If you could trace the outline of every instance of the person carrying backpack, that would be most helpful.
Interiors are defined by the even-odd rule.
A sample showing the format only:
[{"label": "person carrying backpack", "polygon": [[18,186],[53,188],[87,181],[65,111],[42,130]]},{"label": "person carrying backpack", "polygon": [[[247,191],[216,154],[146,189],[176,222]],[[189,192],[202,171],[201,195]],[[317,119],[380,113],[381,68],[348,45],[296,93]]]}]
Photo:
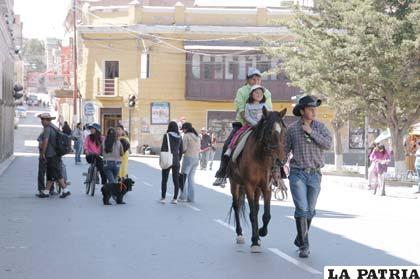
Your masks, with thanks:
[{"label": "person carrying backpack", "polygon": [[[41,192],[37,197],[44,198],[49,197],[49,193],[54,181],[58,181],[60,186],[63,190],[59,198],[65,198],[71,194],[64,180],[61,169],[61,156],[65,155],[66,144],[64,144],[65,138],[66,136],[60,132],[58,128],[51,123],[51,120],[56,119],[48,113],[43,113],[38,116],[41,120],[41,122],[44,128],[43,131],[42,142],[40,148],[40,155],[42,160],[46,161],[47,169],[47,182],[46,189]],[[65,146],[59,146],[61,142]]]}]

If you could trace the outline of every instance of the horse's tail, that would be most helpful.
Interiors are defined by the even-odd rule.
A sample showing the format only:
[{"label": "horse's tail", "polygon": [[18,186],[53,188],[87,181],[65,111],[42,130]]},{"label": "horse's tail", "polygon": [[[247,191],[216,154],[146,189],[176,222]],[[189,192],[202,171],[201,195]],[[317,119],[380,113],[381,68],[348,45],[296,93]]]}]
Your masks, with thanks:
[{"label": "horse's tail", "polygon": [[[245,194],[244,186],[240,185],[242,186],[239,186],[239,194],[237,202],[238,202],[238,209],[240,217],[244,223],[247,223],[246,215],[246,211]],[[231,216],[234,209],[233,205],[233,201],[229,211],[228,220],[229,225],[231,221]],[[236,218],[235,221],[236,223]]]}]

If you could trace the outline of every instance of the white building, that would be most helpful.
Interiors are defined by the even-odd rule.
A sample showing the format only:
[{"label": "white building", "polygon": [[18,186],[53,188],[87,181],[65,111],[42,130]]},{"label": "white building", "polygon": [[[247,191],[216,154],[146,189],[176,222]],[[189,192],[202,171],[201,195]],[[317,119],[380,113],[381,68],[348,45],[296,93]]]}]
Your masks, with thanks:
[{"label": "white building", "polygon": [[14,106],[13,89],[15,82],[14,63],[18,57],[16,53],[18,41],[18,35],[14,30],[16,29],[15,24],[15,16],[13,12],[14,0],[0,0],[0,162],[1,162],[13,154],[14,130]]}]

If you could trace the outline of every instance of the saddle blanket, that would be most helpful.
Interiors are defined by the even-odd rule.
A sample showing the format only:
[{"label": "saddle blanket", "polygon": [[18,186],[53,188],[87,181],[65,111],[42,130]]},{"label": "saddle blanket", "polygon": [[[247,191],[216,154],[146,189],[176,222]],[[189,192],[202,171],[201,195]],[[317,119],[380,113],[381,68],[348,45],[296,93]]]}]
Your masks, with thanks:
[{"label": "saddle blanket", "polygon": [[232,159],[232,161],[236,163],[236,162],[238,158],[242,152],[248,139],[248,138],[252,132],[252,130],[250,129],[248,130],[240,136],[240,137],[233,152]]}]

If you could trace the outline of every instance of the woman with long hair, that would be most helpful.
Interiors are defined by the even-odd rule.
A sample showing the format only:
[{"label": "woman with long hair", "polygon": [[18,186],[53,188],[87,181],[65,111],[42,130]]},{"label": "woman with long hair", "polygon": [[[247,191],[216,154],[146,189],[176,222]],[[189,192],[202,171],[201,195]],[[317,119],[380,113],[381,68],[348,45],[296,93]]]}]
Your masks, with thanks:
[{"label": "woman with long hair", "polygon": [[370,159],[373,165],[373,169],[374,181],[375,179],[373,190],[374,188],[374,194],[376,194],[378,187],[382,187],[382,191],[381,195],[384,196],[386,195],[385,190],[385,174],[387,171],[388,164],[389,164],[391,159],[390,154],[386,149],[384,145],[380,143],[377,147],[370,155]]},{"label": "woman with long hair", "polygon": [[[172,177],[175,189],[173,198],[172,203],[176,205],[179,191],[179,177],[180,163],[182,156],[183,148],[182,139],[176,122],[171,121],[168,126],[166,135],[164,135],[161,147],[161,152],[168,152],[170,147],[171,152],[173,156],[172,166],[166,169],[162,169],[161,198],[160,203],[166,203],[165,198],[166,200],[167,183],[170,171],[172,170]],[[169,146],[167,145],[169,141]]]},{"label": "woman with long hair", "polygon": [[115,129],[111,127],[107,130],[107,135],[103,144],[104,171],[108,181],[108,183],[113,183],[117,182],[117,179],[121,163],[121,156],[124,154],[121,142],[119,140]]},{"label": "woman with long hair", "polygon": [[184,134],[183,141],[183,155],[182,167],[181,171],[184,183],[183,190],[180,197],[180,201],[185,202],[194,202],[194,187],[195,185],[194,178],[196,170],[199,164],[200,142],[200,138],[198,134],[194,128],[193,128],[191,123],[186,122],[182,126],[182,130]]},{"label": "woman with long hair", "polygon": [[84,144],[84,149],[86,156],[86,161],[90,164],[95,163],[100,173],[102,185],[106,184],[106,176],[104,171],[103,160],[101,156],[102,152],[102,145],[103,139],[100,132],[102,127],[98,124],[95,123],[87,126],[90,131],[90,135],[86,137]]}]

